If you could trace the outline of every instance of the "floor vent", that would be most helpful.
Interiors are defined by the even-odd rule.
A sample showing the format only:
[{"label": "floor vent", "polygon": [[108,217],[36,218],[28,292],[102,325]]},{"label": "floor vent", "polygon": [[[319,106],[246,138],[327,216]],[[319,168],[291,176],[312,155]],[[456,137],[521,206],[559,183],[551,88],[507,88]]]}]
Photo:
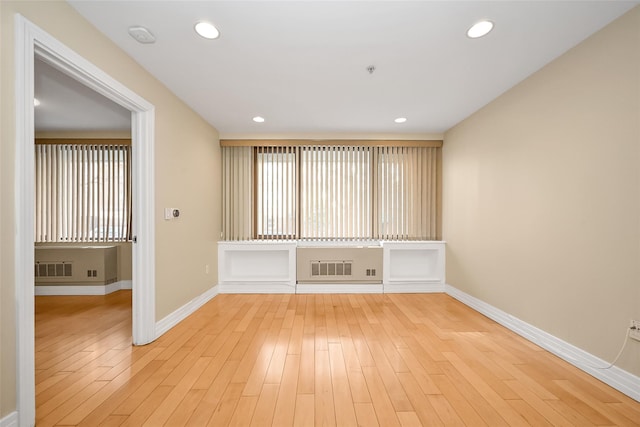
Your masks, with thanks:
[{"label": "floor vent", "polygon": [[36,262],[35,267],[35,277],[72,277],[72,263],[68,261],[63,261],[61,262],[51,262],[47,263],[43,262]]}]

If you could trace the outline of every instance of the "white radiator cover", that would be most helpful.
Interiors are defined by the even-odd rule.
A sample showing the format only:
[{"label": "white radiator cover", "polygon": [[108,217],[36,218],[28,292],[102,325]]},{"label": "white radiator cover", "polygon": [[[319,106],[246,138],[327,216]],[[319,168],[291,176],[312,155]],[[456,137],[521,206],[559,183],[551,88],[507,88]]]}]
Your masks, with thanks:
[{"label": "white radiator cover", "polygon": [[297,284],[332,283],[359,284],[382,284],[383,272],[383,251],[381,247],[328,247],[297,247]]},{"label": "white radiator cover", "polygon": [[296,278],[295,269],[296,244],[291,242],[274,242],[247,241],[243,242],[218,242],[218,268],[220,293],[295,293]]},{"label": "white radiator cover", "polygon": [[439,292],[444,292],[445,278],[445,243],[440,241],[386,241],[382,243],[384,251],[384,291],[390,293]]},{"label": "white radiator cover", "polygon": [[[444,292],[445,274],[445,242],[441,241],[298,241],[260,241],[226,242],[220,241],[218,245],[218,277],[221,293],[401,293]],[[345,274],[345,265],[351,264],[351,276]],[[312,274],[314,262],[317,267],[317,275]],[[327,275],[320,274],[321,268],[326,269]],[[340,264],[343,274],[338,274]],[[375,275],[370,275],[375,269]]]}]

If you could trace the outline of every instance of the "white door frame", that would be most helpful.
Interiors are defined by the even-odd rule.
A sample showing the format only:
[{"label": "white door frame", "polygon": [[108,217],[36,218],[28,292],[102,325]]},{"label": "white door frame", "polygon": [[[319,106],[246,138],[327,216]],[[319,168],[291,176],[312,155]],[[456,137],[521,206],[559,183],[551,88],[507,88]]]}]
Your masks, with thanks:
[{"label": "white door frame", "polygon": [[137,345],[147,344],[155,339],[155,257],[154,184],[154,106],[133,92],[22,16],[16,14],[15,21],[16,134],[15,195],[15,274],[17,338],[16,346],[18,422],[20,426],[33,426],[35,421],[34,274],[34,217],[35,213],[34,130],[34,61],[36,57],[51,65],[97,92],[132,112],[132,160],[133,234],[138,238],[132,249],[133,323],[133,343]]}]

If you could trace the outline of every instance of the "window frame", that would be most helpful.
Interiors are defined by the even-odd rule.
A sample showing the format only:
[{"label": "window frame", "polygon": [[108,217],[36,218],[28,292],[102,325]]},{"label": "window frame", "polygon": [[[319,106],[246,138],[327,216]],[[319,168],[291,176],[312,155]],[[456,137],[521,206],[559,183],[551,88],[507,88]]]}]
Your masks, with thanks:
[{"label": "window frame", "polygon": [[[252,175],[251,220],[238,228],[225,222],[223,238],[230,240],[249,240],[253,239],[261,241],[279,240],[342,241],[390,240],[425,241],[441,240],[442,233],[442,140],[395,140],[325,140],[321,141],[299,140],[220,140],[221,147],[252,148],[249,167]],[[302,213],[302,195],[305,190],[302,185],[302,169],[301,148],[321,149],[334,146],[347,147],[366,147],[371,150],[371,157],[369,161],[369,212],[367,218],[369,222],[369,235],[365,237],[337,236],[328,236],[315,237],[303,236],[304,217]],[[256,161],[258,149],[284,149],[284,147],[294,152],[296,185],[295,192],[295,229],[293,233],[266,233],[258,230],[258,202],[259,193]],[[421,161],[405,160],[400,161],[413,177],[414,182],[404,180],[404,186],[397,187],[403,192],[400,198],[409,201],[409,206],[416,206],[417,211],[408,208],[406,204],[395,208],[401,215],[402,225],[396,228],[402,232],[390,234],[386,231],[381,230],[378,221],[382,211],[380,190],[379,161],[382,151],[381,147],[390,148],[431,148],[436,150],[417,150],[423,156]],[[233,212],[233,206],[228,203],[228,196],[224,195],[225,211]],[[224,156],[234,156],[234,151],[230,151]],[[419,204],[413,201],[414,196],[420,199]],[[417,190],[425,186],[429,189],[425,191]],[[249,233],[242,232],[242,227]],[[409,155],[405,151],[403,156]]]}]

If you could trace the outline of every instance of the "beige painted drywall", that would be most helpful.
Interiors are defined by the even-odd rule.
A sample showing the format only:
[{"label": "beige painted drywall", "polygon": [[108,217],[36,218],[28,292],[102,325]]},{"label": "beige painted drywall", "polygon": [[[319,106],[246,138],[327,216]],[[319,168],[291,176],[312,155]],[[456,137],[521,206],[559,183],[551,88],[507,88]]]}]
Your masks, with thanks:
[{"label": "beige painted drywall", "polygon": [[[636,8],[554,61],[446,133],[443,150],[444,238],[447,242],[447,280],[449,284],[607,361],[612,361],[621,346],[630,318],[640,319],[640,7]],[[640,376],[640,342],[631,341],[617,366]]]},{"label": "beige painted drywall", "polygon": [[[14,13],[20,13],[133,91],[155,105],[156,237],[156,319],[159,320],[209,289],[217,282],[217,241],[220,234],[220,151],[217,131],[204,121],[161,84],[79,15],[64,1],[23,2],[0,1],[0,89],[1,93],[0,146],[0,201],[0,230],[2,237],[0,244],[0,272],[1,312],[0,341],[2,357],[0,361],[0,419],[16,409],[15,390],[15,358],[14,207],[15,104],[14,87]],[[162,207],[179,207],[183,213],[176,221],[163,221]],[[205,273],[205,265],[210,265],[209,274]]]}]

